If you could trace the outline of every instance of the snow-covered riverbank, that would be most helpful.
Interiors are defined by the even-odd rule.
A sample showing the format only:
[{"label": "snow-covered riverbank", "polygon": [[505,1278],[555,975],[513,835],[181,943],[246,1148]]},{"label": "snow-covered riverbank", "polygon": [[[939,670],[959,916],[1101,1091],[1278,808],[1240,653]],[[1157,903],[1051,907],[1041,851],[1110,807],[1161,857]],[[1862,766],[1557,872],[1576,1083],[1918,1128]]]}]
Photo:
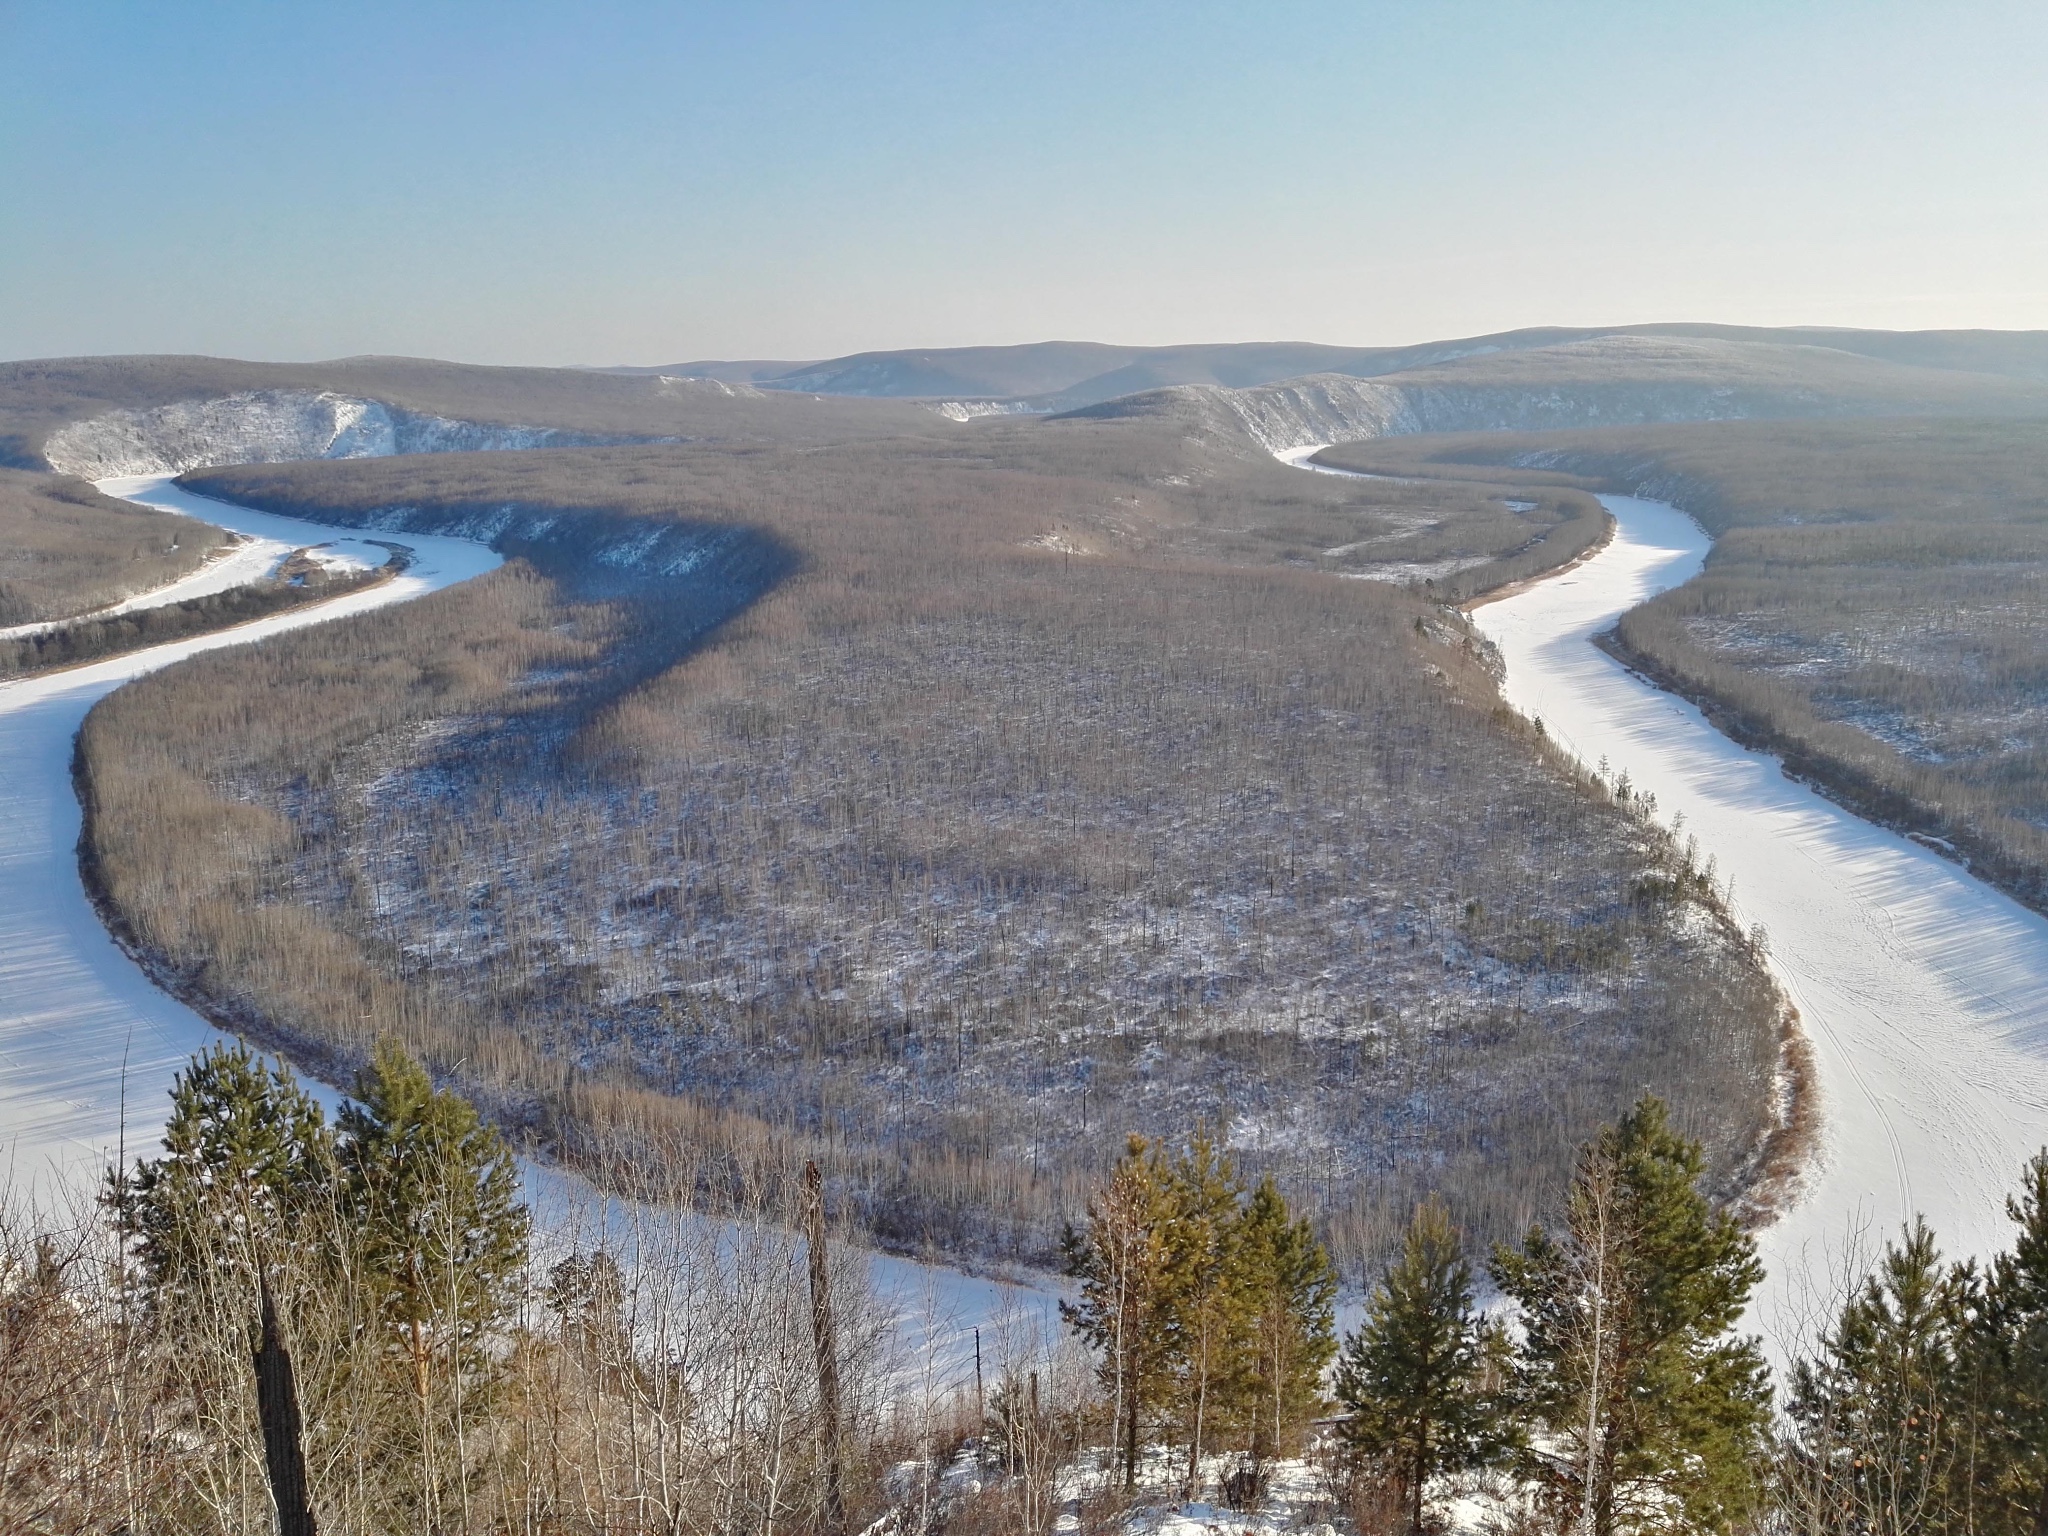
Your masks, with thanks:
[{"label": "snow-covered riverbank", "polygon": [[1689,704],[1638,679],[1590,643],[1625,610],[1697,573],[1710,541],[1692,520],[1658,502],[1603,496],[1618,525],[1610,546],[1588,561],[1475,612],[1477,626],[1502,649],[1507,699],[1591,765],[1602,761],[1656,797],[1660,818],[1679,818],[1731,883],[1737,920],[1766,929],[1774,969],[1800,1013],[1815,1052],[1822,1130],[1820,1153],[1787,1213],[1760,1236],[1769,1276],[1752,1318],[1774,1345],[1801,1323],[1809,1302],[1858,1232],[1874,1245],[1918,1212],[1930,1219],[1950,1255],[1982,1254],[2004,1246],[2010,1230],[2002,1206],[2026,1159],[2048,1142],[2048,923],[1914,842],[1875,827],[1785,776],[1775,759],[1736,747]]},{"label": "snow-covered riverbank", "polygon": [[[125,1143],[132,1154],[154,1145],[172,1073],[219,1032],[154,986],[108,936],[81,887],[75,854],[81,819],[70,776],[73,737],[91,705],[126,681],[191,655],[416,597],[493,568],[500,557],[468,540],[405,535],[414,560],[401,576],[326,604],[298,609],[234,629],[0,687],[0,1154],[16,1192],[54,1198]],[[194,497],[156,476],[101,483],[105,492],[214,523],[249,538],[236,564],[257,575],[290,549],[332,540],[335,555],[381,565],[388,550],[365,545],[355,532],[260,514]]]},{"label": "snow-covered riverbank", "polygon": [[[101,1170],[123,1146],[130,1160],[156,1148],[174,1073],[222,1034],[192,1010],[156,988],[105,932],[80,883],[76,853],[81,819],[70,776],[73,738],[90,706],[124,682],[191,655],[417,597],[491,570],[500,557],[470,540],[403,533],[369,544],[360,532],[266,514],[192,496],[161,475],[102,481],[101,490],[244,534],[245,579],[259,575],[289,550],[325,542],[327,558],[369,565],[384,563],[390,543],[402,543],[414,556],[404,574],[356,594],[214,635],[166,645],[58,674],[0,686],[0,1169],[15,1196],[55,1205],[91,1193]],[[942,1380],[972,1379],[973,1328],[1036,1326],[1043,1340],[1057,1332],[1052,1293],[878,1255],[871,1262],[876,1289],[894,1303],[906,1344],[929,1337]],[[578,1177],[529,1161],[523,1167],[528,1196],[544,1214],[538,1245],[544,1255],[569,1245],[607,1242],[630,1253],[636,1214],[618,1202],[600,1200]],[[331,1113],[340,1095],[313,1083]]]}]

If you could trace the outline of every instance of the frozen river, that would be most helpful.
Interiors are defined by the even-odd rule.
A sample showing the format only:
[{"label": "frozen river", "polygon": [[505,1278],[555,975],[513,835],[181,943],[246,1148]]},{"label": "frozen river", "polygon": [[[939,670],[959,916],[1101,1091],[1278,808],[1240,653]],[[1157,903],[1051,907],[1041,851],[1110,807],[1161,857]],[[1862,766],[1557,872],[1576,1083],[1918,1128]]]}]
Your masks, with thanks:
[{"label": "frozen river", "polygon": [[[219,1031],[153,985],[108,936],[80,884],[76,852],[81,816],[69,773],[73,739],[90,706],[123,683],[184,657],[415,597],[489,570],[500,562],[495,553],[468,540],[403,535],[414,560],[404,574],[358,593],[226,631],[0,687],[0,1153],[16,1193],[50,1199],[90,1178],[124,1142],[131,1156],[156,1144],[172,1075]],[[159,476],[102,482],[101,490],[151,506],[192,515],[250,538],[234,560],[251,578],[296,548],[326,543],[329,558],[381,565],[388,551],[351,531],[257,513],[194,497]],[[154,602],[192,595],[188,582],[149,595]]]},{"label": "frozen river", "polygon": [[[1605,759],[1684,823],[1732,884],[1737,919],[1766,928],[1774,967],[1801,1014],[1815,1052],[1824,1129],[1820,1154],[1787,1214],[1762,1235],[1770,1276],[1755,1319],[1771,1335],[1798,1323],[1808,1283],[1859,1233],[1881,1240],[1917,1211],[1934,1222],[1950,1254],[1985,1253],[2006,1242],[2002,1202],[2025,1159],[2048,1141],[2048,924],[1915,843],[1875,828],[1785,777],[1773,759],[1737,748],[1687,704],[1638,680],[1589,643],[1627,608],[1697,572],[1709,541],[1689,519],[1658,503],[1609,496],[1619,531],[1593,559],[1474,614],[1507,661],[1506,696],[1589,763]],[[107,936],[79,885],[75,851],[80,817],[68,774],[72,739],[90,705],[123,682],[188,655],[419,595],[493,568],[498,557],[468,540],[402,535],[415,560],[403,576],[324,606],[0,689],[0,1148],[15,1192],[48,1195],[88,1182],[124,1140],[131,1157],[154,1144],[172,1074],[218,1032],[153,986]],[[372,563],[385,555],[353,533],[200,500],[156,477],[103,488],[247,534],[275,553],[325,540]],[[945,1291],[951,1331],[991,1314],[1012,1291],[981,1280],[884,1260],[877,1267],[896,1285]],[[537,1195],[563,1176],[530,1168]]]},{"label": "frozen river", "polygon": [[[92,1190],[119,1148],[132,1160],[156,1149],[175,1072],[222,1034],[192,1010],[158,989],[109,937],[80,884],[76,852],[81,818],[69,771],[75,734],[92,704],[125,682],[188,656],[419,596],[488,571],[500,563],[497,554],[470,540],[407,534],[381,536],[413,552],[405,574],[356,594],[207,637],[171,644],[41,678],[0,685],[0,1166],[14,1195],[55,1207]],[[972,1328],[1035,1319],[1043,1337],[1057,1330],[1049,1293],[878,1255],[871,1262],[877,1290],[896,1304],[906,1333],[931,1334],[939,1346],[937,1368],[952,1377],[972,1369]],[[156,476],[99,482],[104,492],[199,518],[252,539],[235,557],[253,578],[295,548],[325,543],[324,555],[338,562],[381,565],[388,550],[353,531],[265,514],[197,497]],[[528,1195],[541,1214],[540,1252],[601,1230],[616,1242],[635,1225],[631,1210],[596,1197],[580,1179],[542,1164],[522,1163]],[[192,595],[188,583],[148,595],[152,603]],[[331,1112],[339,1095],[311,1083]]]},{"label": "frozen river", "polygon": [[1752,1318],[1774,1344],[1798,1322],[1813,1292],[1858,1233],[1868,1248],[1919,1212],[1929,1218],[1949,1255],[1982,1254],[2005,1246],[2011,1229],[2002,1209],[2026,1159],[2048,1142],[2048,923],[1923,846],[1875,827],[1785,776],[1775,759],[1737,747],[1689,704],[1636,678],[1590,642],[1626,610],[1698,572],[1710,541],[1692,520],[1658,502],[1603,496],[1619,527],[1610,545],[1585,563],[1474,612],[1476,625],[1502,649],[1508,699],[1589,764],[1602,759],[1656,797],[1660,819],[1677,816],[1732,884],[1735,916],[1766,930],[1773,968],[1800,1013],[1815,1053],[1823,1127],[1820,1153],[1786,1215],[1760,1235],[1770,1275]]}]

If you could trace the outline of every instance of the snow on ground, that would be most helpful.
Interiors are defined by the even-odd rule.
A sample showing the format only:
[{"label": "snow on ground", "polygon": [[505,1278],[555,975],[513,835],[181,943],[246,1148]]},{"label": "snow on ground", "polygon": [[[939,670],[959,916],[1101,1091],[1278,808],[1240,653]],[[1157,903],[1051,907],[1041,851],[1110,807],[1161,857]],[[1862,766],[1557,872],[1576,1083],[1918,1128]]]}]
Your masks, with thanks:
[{"label": "snow on ground", "polygon": [[[101,619],[231,590],[271,576],[290,553],[305,547],[309,558],[333,571],[359,570],[383,565],[389,552],[353,536],[336,541],[307,543],[307,534],[322,531],[294,519],[268,518],[276,526],[266,533],[244,533],[191,574],[89,613],[0,629],[0,641],[54,630],[83,619]],[[100,481],[102,491],[149,506],[203,518],[221,525],[210,513],[216,504],[178,489],[164,475],[146,475]]]},{"label": "snow on ground", "polygon": [[[1983,1255],[2006,1246],[2011,1229],[2003,1207],[2025,1161],[2048,1143],[2048,921],[1974,879],[1935,850],[1874,826],[1786,776],[1777,759],[1736,746],[1688,703],[1643,681],[1590,643],[1625,611],[1699,573],[1711,541],[1697,524],[1665,503],[1605,495],[1618,530],[1597,555],[1473,613],[1476,624],[1502,651],[1507,699],[1581,758],[1653,794],[1662,817],[1682,823],[1731,884],[1731,908],[1743,927],[1762,926],[1777,977],[1798,1010],[1815,1054],[1822,1133],[1819,1151],[1784,1215],[1759,1236],[1768,1276],[1748,1319],[1780,1361],[1833,1303],[1838,1278],[1919,1213],[1932,1223],[1950,1256]],[[1310,462],[1313,445],[1277,455],[1295,466],[1345,474]]]},{"label": "snow on ground", "polygon": [[[156,989],[107,935],[80,884],[75,853],[81,817],[69,774],[73,737],[91,705],[125,681],[187,656],[412,597],[489,570],[499,557],[468,541],[407,535],[416,560],[403,575],[365,590],[226,631],[0,687],[0,1158],[17,1193],[54,1197],[107,1160],[124,1139],[130,1156],[154,1146],[172,1074],[219,1033],[192,1011]],[[191,496],[159,477],[102,482],[101,490],[246,534],[272,564],[284,552],[328,539],[367,563],[382,563],[388,551],[364,545],[350,532],[252,512]]]},{"label": "snow on ground", "polygon": [[596,441],[587,435],[544,429],[474,423],[402,410],[377,401],[328,392],[287,389],[248,391],[221,397],[180,401],[150,409],[120,409],[67,425],[50,434],[42,454],[53,469],[88,479],[173,473],[205,465],[326,458],[374,457],[417,452],[511,449]]},{"label": "snow on ground", "polygon": [[[481,574],[499,564],[499,556],[470,540],[407,533],[394,536],[414,557],[402,576],[362,591],[226,631],[0,687],[0,1176],[17,1196],[56,1207],[96,1186],[99,1171],[121,1151],[130,1160],[156,1150],[173,1077],[195,1053],[225,1037],[196,1013],[155,987],[104,930],[80,883],[76,855],[81,818],[69,771],[74,736],[91,705],[124,682],[191,655],[405,600]],[[897,1312],[904,1351],[928,1343],[944,1384],[972,1379],[975,1327],[1034,1325],[1048,1343],[1057,1332],[1056,1292],[878,1255],[870,1263],[875,1290]],[[390,550],[353,532],[198,498],[157,475],[100,481],[102,492],[204,520],[247,538],[266,569],[289,551],[317,544],[331,561],[381,566]],[[636,1213],[562,1170],[524,1160],[524,1187],[541,1217],[537,1254],[543,1264],[579,1245],[620,1244]],[[308,1083],[332,1116],[341,1096],[330,1087]]]},{"label": "snow on ground", "polygon": [[1624,611],[1698,572],[1710,540],[1691,520],[1662,503],[1603,496],[1619,527],[1613,541],[1596,557],[1473,614],[1506,662],[1505,696],[1579,756],[1654,794],[1662,817],[1679,818],[1732,884],[1732,908],[1741,924],[1765,928],[1774,970],[1799,1011],[1815,1051],[1823,1129],[1820,1152],[1788,1213],[1760,1235],[1769,1275],[1750,1320],[1781,1355],[1848,1249],[1874,1247],[1917,1213],[1926,1215],[1952,1256],[1983,1254],[2005,1246],[2010,1228],[2002,1206],[2026,1159],[2048,1142],[2048,921],[1982,884],[1931,850],[1869,824],[1786,776],[1776,759],[1737,747],[1689,704],[1642,681],[1589,643]]}]

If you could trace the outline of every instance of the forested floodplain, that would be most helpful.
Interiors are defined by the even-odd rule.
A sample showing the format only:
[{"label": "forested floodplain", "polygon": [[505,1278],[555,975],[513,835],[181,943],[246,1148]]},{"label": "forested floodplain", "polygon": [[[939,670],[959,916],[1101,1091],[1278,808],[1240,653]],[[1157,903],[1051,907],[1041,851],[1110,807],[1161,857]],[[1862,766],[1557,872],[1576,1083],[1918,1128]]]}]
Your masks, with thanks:
[{"label": "forested floodplain", "polygon": [[1906,420],[1856,423],[1728,423],[1584,433],[1351,445],[1331,461],[1389,471],[1470,476],[1484,463],[1520,480],[1549,469],[1563,482],[1670,499],[1718,536],[1703,575],[1624,616],[1613,639],[1619,655],[1703,704],[1736,739],[1782,752],[1789,766],[1863,814],[1931,840],[2037,909],[2048,910],[2048,429],[2025,421]]},{"label": "forested floodplain", "polygon": [[137,592],[168,583],[201,567],[209,553],[228,541],[225,534],[202,523],[107,497],[80,480],[0,468],[0,629],[67,618],[113,604]]},{"label": "forested floodplain", "polygon": [[222,1018],[343,1071],[388,1033],[460,1079],[505,1125],[619,1181],[685,1154],[709,1182],[815,1155],[838,1209],[888,1246],[1049,1263],[1059,1229],[1132,1132],[1171,1137],[1203,1122],[1317,1219],[1345,1265],[1386,1250],[1421,1193],[1440,1191],[1472,1232],[1504,1237],[1556,1205],[1579,1140],[1648,1088],[1704,1143],[1713,1187],[1734,1194],[1778,1121],[1782,1014],[1759,958],[1722,915],[1711,876],[1628,789],[1567,765],[1498,702],[1484,649],[1455,612],[1401,583],[1337,579],[1293,550],[1330,549],[1386,521],[1582,499],[1315,477],[1142,423],[1031,422],[965,434],[942,451],[899,444],[748,450],[642,447],[270,466],[192,476],[205,492],[347,524],[482,533],[524,561],[408,607],[185,663],[110,696],[81,735],[91,874],[117,923],[166,980]]}]

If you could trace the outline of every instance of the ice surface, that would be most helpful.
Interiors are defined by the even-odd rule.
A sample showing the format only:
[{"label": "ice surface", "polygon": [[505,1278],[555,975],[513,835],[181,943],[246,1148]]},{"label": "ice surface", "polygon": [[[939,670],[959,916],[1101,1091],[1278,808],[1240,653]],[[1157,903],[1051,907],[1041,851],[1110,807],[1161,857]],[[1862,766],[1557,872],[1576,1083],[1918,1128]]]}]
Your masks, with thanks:
[{"label": "ice surface", "polygon": [[[54,1206],[90,1191],[118,1150],[130,1160],[156,1151],[173,1077],[196,1053],[225,1037],[199,1015],[155,987],[103,929],[80,884],[76,854],[81,817],[69,774],[73,739],[90,706],[120,684],[187,656],[418,596],[488,571],[500,558],[475,541],[409,533],[392,536],[414,554],[404,574],[370,589],[213,635],[166,645],[50,676],[0,685],[0,1166],[15,1195]],[[896,1310],[904,1344],[930,1341],[933,1369],[944,1382],[972,1376],[973,1329],[1010,1316],[1036,1319],[1042,1338],[1057,1332],[1056,1291],[1045,1285],[1020,1285],[877,1254],[869,1261],[875,1290]],[[329,559],[381,564],[389,551],[349,531],[198,498],[155,475],[101,481],[103,492],[191,516],[248,537],[269,563],[290,550],[320,543]],[[536,1255],[544,1263],[571,1245],[616,1241],[632,1216],[621,1202],[603,1200],[576,1176],[533,1160],[521,1160],[526,1189],[540,1216]],[[330,1086],[307,1083],[332,1114],[341,1097]]]},{"label": "ice surface", "polygon": [[1507,699],[1590,765],[1602,761],[1656,797],[1660,817],[1678,817],[1732,884],[1732,909],[1743,926],[1763,925],[1774,970],[1799,1011],[1815,1052],[1823,1127],[1821,1150],[1789,1212],[1760,1235],[1769,1277],[1750,1318],[1774,1347],[1799,1326],[1847,1247],[1884,1241],[1916,1213],[1927,1216],[1951,1256],[1980,1255],[2005,1246],[2011,1230],[2002,1206],[2026,1159],[2048,1142],[2048,923],[1923,846],[1873,826],[1786,776],[1776,759],[1734,745],[1689,704],[1640,680],[1590,643],[1624,611],[1698,572],[1710,541],[1692,520],[1661,503],[1608,495],[1618,532],[1596,557],[1474,613],[1477,624],[1502,650]]},{"label": "ice surface", "polygon": [[[69,775],[73,737],[91,705],[123,682],[190,655],[405,600],[496,566],[498,556],[469,541],[406,535],[415,560],[404,574],[368,589],[222,632],[0,686],[0,1156],[18,1193],[51,1197],[93,1175],[124,1140],[131,1157],[154,1146],[172,1076],[195,1052],[221,1036],[206,1021],[156,988],[108,936],[81,888],[75,855],[81,817]],[[254,512],[194,497],[157,476],[102,482],[101,490],[247,535],[268,563],[290,549],[331,541],[334,552],[381,565],[388,551],[365,544],[352,532]]]}]

